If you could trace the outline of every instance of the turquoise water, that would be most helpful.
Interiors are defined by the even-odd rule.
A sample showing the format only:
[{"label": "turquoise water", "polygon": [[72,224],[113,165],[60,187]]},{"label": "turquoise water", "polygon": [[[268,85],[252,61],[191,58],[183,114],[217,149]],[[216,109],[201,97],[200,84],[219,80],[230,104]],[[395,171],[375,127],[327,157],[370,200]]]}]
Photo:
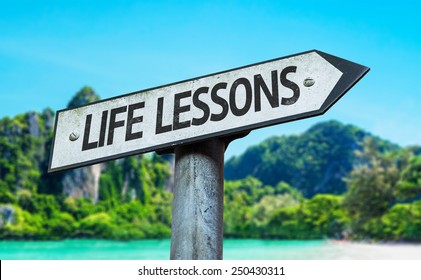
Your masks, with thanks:
[{"label": "turquoise water", "polygon": [[[421,244],[374,244],[332,241],[297,241],[242,239],[226,239],[224,243],[224,260],[327,260],[344,259],[353,260],[386,259],[390,260],[403,259],[421,260]],[[151,240],[131,241],[81,240],[45,241],[0,241],[0,259],[5,260],[122,260],[168,260],[170,251],[170,239]]]},{"label": "turquoise water", "polygon": [[[152,240],[130,241],[84,240],[44,241],[0,241],[0,259],[7,260],[33,260],[37,259],[48,260],[89,260],[93,259],[100,260],[165,260],[169,259],[170,246],[170,239]],[[319,250],[329,245],[324,241],[293,241],[255,240],[242,239],[238,240],[224,240],[224,259],[315,259],[320,258]]]}]

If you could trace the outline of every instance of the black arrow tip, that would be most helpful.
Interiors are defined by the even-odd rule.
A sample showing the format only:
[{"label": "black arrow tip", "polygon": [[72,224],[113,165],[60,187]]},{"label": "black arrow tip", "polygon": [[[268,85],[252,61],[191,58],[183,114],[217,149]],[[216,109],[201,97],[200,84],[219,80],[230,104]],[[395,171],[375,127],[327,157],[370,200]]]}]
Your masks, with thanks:
[{"label": "black arrow tip", "polygon": [[320,110],[323,114],[331,107],[351,88],[363,77],[367,74],[370,68],[335,56],[316,50],[314,51],[343,73],[342,77],[341,77],[328,97],[323,104]]}]

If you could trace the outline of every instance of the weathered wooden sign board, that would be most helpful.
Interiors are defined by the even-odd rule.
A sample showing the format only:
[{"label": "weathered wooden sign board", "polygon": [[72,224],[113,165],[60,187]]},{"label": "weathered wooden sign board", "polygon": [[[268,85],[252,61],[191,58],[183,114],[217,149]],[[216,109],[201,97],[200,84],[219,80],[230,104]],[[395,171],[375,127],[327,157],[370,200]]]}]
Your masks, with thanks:
[{"label": "weathered wooden sign board", "polygon": [[307,52],[263,62],[159,87],[140,91],[93,103],[73,109],[57,111],[52,149],[49,166],[49,172],[60,171],[136,154],[163,149],[216,137],[239,133],[267,126],[322,114],[328,109],[360,79],[368,72],[369,68],[319,51],[315,50]]}]

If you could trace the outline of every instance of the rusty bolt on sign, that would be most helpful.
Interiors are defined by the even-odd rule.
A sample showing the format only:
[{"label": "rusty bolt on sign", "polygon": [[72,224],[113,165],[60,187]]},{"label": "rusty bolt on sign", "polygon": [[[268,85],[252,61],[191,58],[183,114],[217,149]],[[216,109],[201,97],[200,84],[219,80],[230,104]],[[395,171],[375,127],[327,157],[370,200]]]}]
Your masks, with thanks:
[{"label": "rusty bolt on sign", "polygon": [[78,133],[72,132],[69,136],[69,140],[72,141],[76,141],[79,137],[80,135]]},{"label": "rusty bolt on sign", "polygon": [[303,85],[306,87],[310,87],[314,85],[315,84],[315,80],[311,78],[307,78],[303,81]]}]

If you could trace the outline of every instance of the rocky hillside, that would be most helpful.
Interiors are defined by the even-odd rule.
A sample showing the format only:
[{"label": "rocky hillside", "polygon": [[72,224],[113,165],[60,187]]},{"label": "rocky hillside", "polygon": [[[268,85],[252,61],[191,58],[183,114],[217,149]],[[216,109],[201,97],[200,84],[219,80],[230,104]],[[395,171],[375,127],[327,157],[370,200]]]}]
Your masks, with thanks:
[{"label": "rocky hillside", "polygon": [[[34,192],[58,195],[74,198],[90,198],[95,204],[107,193],[141,199],[149,191],[140,189],[137,184],[141,182],[143,187],[155,183],[168,190],[172,189],[173,159],[171,155],[165,158],[155,155],[140,156],[135,160],[127,158],[110,163],[103,163],[50,175],[46,173],[51,144],[54,115],[52,109],[45,109],[42,113],[30,112],[11,118],[3,118],[0,123],[0,190],[15,194],[22,189]],[[225,165],[225,178],[231,180],[241,179],[251,175],[266,184],[274,186],[283,181],[301,191],[308,198],[317,193],[341,194],[345,189],[344,177],[349,173],[356,161],[355,151],[359,149],[364,138],[372,135],[354,126],[346,125],[333,121],[317,124],[301,135],[283,136],[274,136],[259,144],[251,147],[242,155],[229,159]],[[91,87],[84,87],[68,102],[68,109],[99,100],[100,98]],[[399,147],[388,142],[374,137],[383,151],[399,149]],[[144,166],[150,172],[129,169]],[[154,165],[152,169],[144,164]],[[106,190],[111,187],[119,190]],[[112,176],[112,184],[109,182]]]},{"label": "rocky hillside", "polygon": [[[360,149],[364,138],[373,135],[352,125],[345,125],[336,121],[330,121],[315,125],[305,132],[299,135],[285,136],[274,136],[259,144],[248,148],[242,155],[229,159],[225,165],[225,178],[231,180],[240,179],[249,176],[256,177],[264,183],[270,185],[276,185],[282,181],[287,183],[302,192],[307,198],[319,193],[342,194],[345,190],[345,183],[343,179],[352,169],[357,160],[355,151]],[[373,137],[382,151],[399,149],[399,147],[387,141]]]},{"label": "rocky hillside", "polygon": [[[41,193],[57,195],[73,198],[88,198],[97,203],[101,195],[105,195],[105,190],[100,191],[100,182],[107,181],[107,173],[110,168],[108,163],[98,164],[50,175],[46,173],[49,158],[54,120],[54,112],[50,109],[45,109],[42,113],[30,112],[11,118],[6,117],[0,120],[0,190],[15,195],[22,189],[33,193]],[[158,175],[154,175],[155,165],[150,169],[151,173],[140,178],[137,170],[131,170],[127,161],[134,161],[130,159],[115,161],[112,166],[119,166],[123,186],[119,195],[127,195],[142,199],[143,192],[133,185],[136,177],[144,185],[148,185],[147,181],[151,181],[150,177],[159,177],[159,179],[154,178],[160,187],[171,188],[170,164],[160,158],[151,156],[151,158],[139,157],[135,160],[145,164],[150,161],[159,161]],[[96,101],[100,98],[91,87],[84,87],[68,102],[68,109]],[[109,188],[110,184],[104,184],[103,189]]]}]

